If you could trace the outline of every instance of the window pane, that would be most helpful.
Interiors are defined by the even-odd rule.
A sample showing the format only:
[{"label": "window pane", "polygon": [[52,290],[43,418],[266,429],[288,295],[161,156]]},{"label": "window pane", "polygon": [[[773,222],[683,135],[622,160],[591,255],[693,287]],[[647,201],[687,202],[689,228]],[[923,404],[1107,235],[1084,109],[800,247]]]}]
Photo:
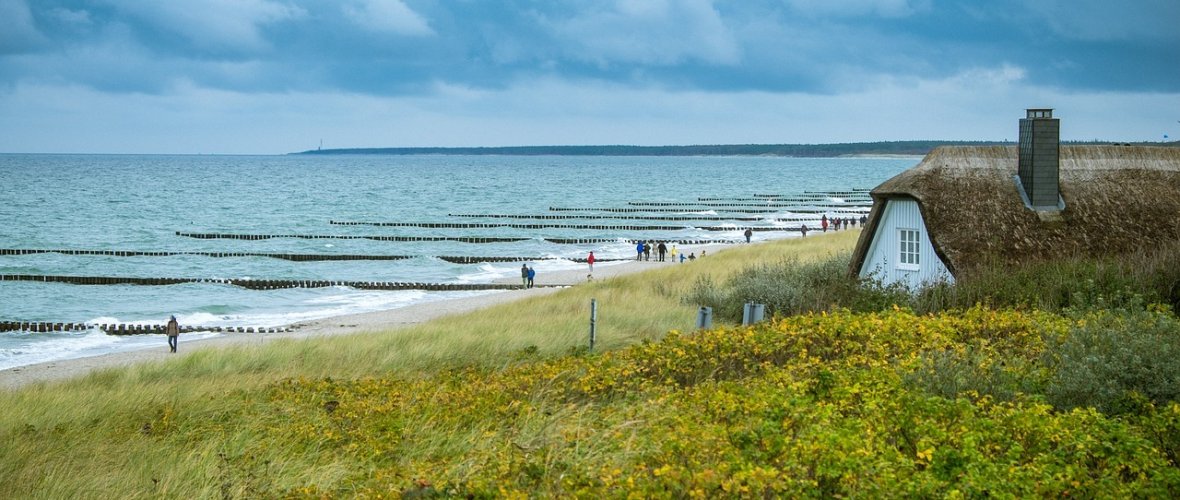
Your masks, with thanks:
[{"label": "window pane", "polygon": [[914,266],[918,265],[920,260],[918,234],[918,230],[908,229],[899,229],[898,237],[899,241],[899,248],[898,263],[908,266]]}]

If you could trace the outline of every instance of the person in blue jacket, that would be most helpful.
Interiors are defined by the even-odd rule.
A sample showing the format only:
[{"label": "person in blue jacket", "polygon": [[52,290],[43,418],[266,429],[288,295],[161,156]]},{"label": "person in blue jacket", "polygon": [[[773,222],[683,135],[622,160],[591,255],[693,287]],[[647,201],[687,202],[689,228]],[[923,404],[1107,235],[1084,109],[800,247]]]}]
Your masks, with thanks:
[{"label": "person in blue jacket", "polygon": [[636,248],[637,252],[637,261],[643,260],[644,251],[645,245],[644,241],[639,241]]},{"label": "person in blue jacket", "polygon": [[534,285],[534,281],[536,273],[532,267],[529,267],[527,273],[527,287],[531,289]]}]

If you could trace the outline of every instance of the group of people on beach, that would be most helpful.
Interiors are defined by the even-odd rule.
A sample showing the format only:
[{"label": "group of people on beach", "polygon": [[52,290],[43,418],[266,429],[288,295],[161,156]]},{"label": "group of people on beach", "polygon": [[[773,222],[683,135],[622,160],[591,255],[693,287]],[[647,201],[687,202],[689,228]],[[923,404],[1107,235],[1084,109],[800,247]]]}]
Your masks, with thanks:
[{"label": "group of people on beach", "polygon": [[[835,231],[839,231],[842,227],[846,229],[855,228],[859,222],[862,227],[867,221],[867,216],[863,215],[858,219],[850,217],[841,218],[839,217],[834,217],[830,219],[825,214],[821,216],[820,224],[824,233],[828,230],[829,224],[833,229]],[[803,231],[805,237],[806,227],[804,226]]]},{"label": "group of people on beach", "polygon": [[536,273],[534,269],[526,264],[522,264],[521,269],[522,285],[526,288],[532,288],[534,285]]},{"label": "group of people on beach", "polygon": [[[650,261],[652,253],[656,253],[658,262],[667,262],[669,257],[671,262],[675,263],[679,257],[679,262],[696,259],[695,253],[683,254],[674,243],[670,247],[664,242],[660,241],[653,247],[651,241],[639,240],[636,246],[636,261]],[[702,251],[702,257],[706,254]]]}]

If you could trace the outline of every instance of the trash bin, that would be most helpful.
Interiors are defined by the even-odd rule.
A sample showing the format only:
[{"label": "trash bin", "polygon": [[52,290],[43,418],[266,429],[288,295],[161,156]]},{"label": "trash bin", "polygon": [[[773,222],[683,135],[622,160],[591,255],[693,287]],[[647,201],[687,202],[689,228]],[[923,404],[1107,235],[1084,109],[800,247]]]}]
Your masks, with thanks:
[{"label": "trash bin", "polygon": [[712,308],[703,306],[699,310],[697,325],[697,329],[708,329],[712,327]]},{"label": "trash bin", "polygon": [[743,310],[743,318],[742,325],[750,325],[762,321],[764,318],[765,304],[745,303]]}]

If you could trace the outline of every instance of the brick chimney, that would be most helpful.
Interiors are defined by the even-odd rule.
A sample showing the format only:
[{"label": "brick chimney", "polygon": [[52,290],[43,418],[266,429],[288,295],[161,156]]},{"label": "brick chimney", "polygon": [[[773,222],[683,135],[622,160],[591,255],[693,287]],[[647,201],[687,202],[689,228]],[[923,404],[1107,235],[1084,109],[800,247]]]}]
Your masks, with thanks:
[{"label": "brick chimney", "polygon": [[1061,197],[1059,187],[1060,125],[1060,121],[1052,117],[1052,109],[1027,109],[1027,116],[1019,122],[1019,144],[1017,177],[1025,203],[1029,208],[1039,211],[1058,211],[1064,209],[1064,203]]}]

